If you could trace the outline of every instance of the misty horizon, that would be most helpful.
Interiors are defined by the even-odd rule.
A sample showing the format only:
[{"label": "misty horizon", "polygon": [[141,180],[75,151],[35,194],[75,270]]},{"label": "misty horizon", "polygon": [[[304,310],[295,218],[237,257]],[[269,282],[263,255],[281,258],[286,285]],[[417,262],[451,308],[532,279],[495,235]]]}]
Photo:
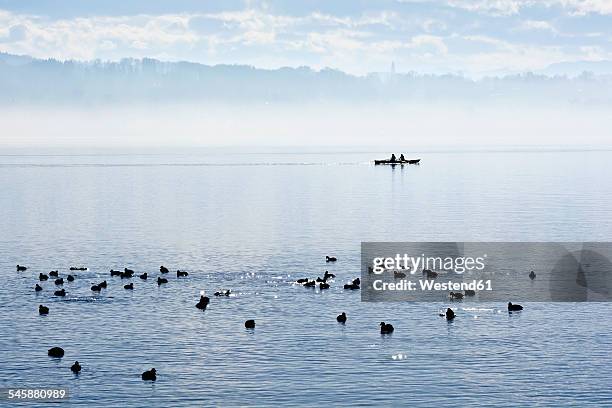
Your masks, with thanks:
[{"label": "misty horizon", "polygon": [[183,1],[171,2],[77,2],[66,0],[36,3],[0,1],[0,147],[32,149],[40,147],[87,148],[169,148],[177,146],[421,146],[469,148],[473,146],[610,146],[612,93],[611,8],[603,2],[552,0],[543,3],[511,0],[477,2],[412,0],[376,2],[329,2],[235,1],[219,3]]},{"label": "misty horizon", "polygon": [[612,74],[597,74],[591,71],[584,71],[579,75],[551,75],[528,72],[520,74],[487,77],[473,79],[454,74],[427,74],[415,72],[402,73],[394,71],[355,75],[329,68],[318,70],[309,67],[266,69],[237,64],[208,65],[186,61],[176,62],[162,61],[150,58],[125,58],[119,61],[86,61],[43,59],[0,53],[0,102],[8,105],[57,103],[104,105],[126,102],[179,103],[204,102],[251,104],[255,103],[274,104],[337,102],[349,101],[353,104],[413,102],[424,103],[438,103],[442,102],[478,104],[485,100],[489,103],[513,103],[521,100],[548,106],[552,104],[589,105],[609,104],[612,100]]}]

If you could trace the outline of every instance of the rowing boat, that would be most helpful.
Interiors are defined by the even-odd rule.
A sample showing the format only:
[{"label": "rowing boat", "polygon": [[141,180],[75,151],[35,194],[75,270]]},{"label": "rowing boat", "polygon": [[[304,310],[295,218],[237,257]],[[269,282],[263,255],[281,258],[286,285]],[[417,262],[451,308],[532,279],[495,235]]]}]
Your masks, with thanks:
[{"label": "rowing boat", "polygon": [[374,164],[377,165],[396,165],[401,164],[399,165],[408,164],[418,164],[420,163],[420,159],[413,159],[405,160],[401,161],[399,160],[392,161],[388,159],[384,160],[374,160]]}]

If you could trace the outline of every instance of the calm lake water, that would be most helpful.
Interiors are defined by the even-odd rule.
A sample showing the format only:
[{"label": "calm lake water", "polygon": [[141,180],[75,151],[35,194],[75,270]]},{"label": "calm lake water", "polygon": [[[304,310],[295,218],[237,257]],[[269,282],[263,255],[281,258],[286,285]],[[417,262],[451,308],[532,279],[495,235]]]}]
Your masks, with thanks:
[{"label": "calm lake water", "polygon": [[[0,350],[0,387],[69,387],[70,399],[65,403],[73,406],[170,407],[201,405],[332,405],[492,406],[557,405],[598,406],[612,405],[612,336],[611,305],[606,303],[577,304],[529,303],[521,314],[508,315],[503,304],[453,305],[458,317],[451,323],[437,316],[444,303],[361,303],[359,291],[343,291],[342,284],[359,275],[361,241],[612,241],[612,151],[422,151],[422,165],[391,168],[368,163],[388,153],[324,151],[237,152],[199,150],[169,154],[54,154],[30,155],[6,150],[0,158],[0,209],[2,216],[0,246]],[[57,269],[65,278],[71,265],[90,267],[65,286],[66,298],[53,297],[54,283],[48,280],[38,294],[33,289],[39,273]],[[326,269],[338,275],[329,290],[322,292],[290,284],[297,278],[322,276]],[[134,278],[134,291],[123,290],[126,281],[109,275],[109,270],[127,267],[150,274],[148,282]],[[229,287],[235,296],[212,299],[205,313],[195,308],[201,289],[208,294]],[[154,282],[160,265],[190,272],[187,278],[177,279],[174,271],[168,275],[169,283],[160,287]],[[141,372],[155,366],[159,379],[154,383],[141,381]],[[396,326],[393,335],[380,337],[378,323],[383,320]],[[67,352],[60,361],[47,356],[48,347],[61,346]],[[90,291],[90,285],[107,279],[109,288],[97,295]],[[77,378],[68,368],[77,359],[84,368]],[[346,326],[339,325],[334,317],[344,310],[349,317]],[[258,321],[254,332],[243,328],[246,319]],[[50,307],[49,316],[38,316],[39,303]],[[339,257],[336,264],[325,264],[327,254]],[[28,271],[16,273],[15,264],[28,265]]]}]

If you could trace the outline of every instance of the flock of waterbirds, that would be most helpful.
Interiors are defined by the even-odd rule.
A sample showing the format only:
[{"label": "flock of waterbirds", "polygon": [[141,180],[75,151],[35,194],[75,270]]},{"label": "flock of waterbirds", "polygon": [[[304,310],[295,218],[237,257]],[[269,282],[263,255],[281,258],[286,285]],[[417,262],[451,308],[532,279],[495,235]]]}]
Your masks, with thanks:
[{"label": "flock of waterbirds", "polygon": [[[67,293],[63,286],[65,282],[73,282],[76,277],[76,271],[88,271],[87,267],[73,267],[68,268],[72,272],[65,277],[60,277],[60,270],[52,270],[47,274],[40,272],[38,278],[41,283],[47,281],[52,280],[56,287],[63,287],[54,291],[54,296],[61,297],[65,297]],[[118,277],[122,279],[133,279],[135,271],[125,267],[122,271],[110,269],[110,277]],[[156,281],[158,286],[168,283],[168,279],[163,276],[169,273],[169,269],[162,265],[159,269],[160,274]],[[61,359],[64,355],[64,349],[60,347],[53,347],[48,350],[48,356]],[[92,292],[99,293],[108,287],[108,282],[105,280],[101,282],[93,284],[90,288]],[[156,368],[150,370],[143,372],[141,376],[143,380],[156,381]],[[195,307],[205,310],[211,300],[203,294]],[[48,315],[50,311],[49,307],[44,305],[40,304],[38,309],[40,315]],[[78,360],[71,367],[71,371],[78,375],[82,368]],[[244,322],[247,329],[254,329],[256,324],[252,318]],[[216,296],[230,296],[232,290],[224,290],[213,293]],[[189,272],[178,270],[176,272],[177,278],[184,278],[189,276]],[[134,290],[134,283],[130,282],[122,286],[127,290]],[[23,272],[29,269],[25,266],[21,265],[16,265],[17,272]],[[148,273],[146,272],[137,276],[142,280],[146,281],[149,277]],[[34,288],[36,292],[42,291],[43,287],[37,282]]]},{"label": "flock of waterbirds", "polygon": [[[297,279],[294,283],[313,288],[318,284],[319,290],[325,290],[330,288],[329,282],[335,278],[334,274],[325,271],[323,278],[319,277],[315,279],[303,278]],[[53,278],[55,286],[64,286],[64,277],[59,277],[59,270],[53,270],[47,274],[39,273],[39,281],[43,282]],[[135,271],[125,267],[123,271],[110,269],[110,277],[119,277],[123,280],[134,278]],[[449,296],[450,300],[460,300],[467,296],[474,296],[476,292],[468,290],[464,293],[456,292],[450,292]],[[200,299],[194,307],[204,311],[210,303],[210,298],[202,293]],[[168,278],[161,277],[171,272],[164,266],[160,266],[159,271],[162,276],[157,277],[157,286],[168,283]],[[348,290],[359,290],[361,282],[359,277],[343,285],[343,289]],[[391,334],[394,330],[393,324],[383,322],[379,323],[381,335]],[[156,368],[141,373],[141,379],[147,381],[156,381]],[[64,350],[60,347],[53,347],[48,350],[48,355],[55,358],[63,358]],[[66,276],[66,282],[73,282],[76,276],[71,273],[76,271],[88,271],[87,267],[73,267],[68,268],[72,272]],[[90,287],[91,291],[100,292],[107,287],[109,283],[105,280]],[[450,321],[456,318],[456,314],[450,307],[445,312],[438,314]],[[523,306],[509,302],[507,308],[509,313],[523,310]],[[245,328],[251,330],[255,329],[255,319],[249,319],[244,322]],[[39,304],[39,315],[49,315],[49,307]],[[336,319],[338,323],[345,324],[347,320],[346,312],[342,312]],[[78,360],[70,368],[74,374],[79,374],[81,366]],[[435,279],[439,274],[429,270],[423,270],[428,279]],[[226,290],[214,292],[214,296],[230,296],[232,290]],[[189,277],[188,271],[176,270],[177,278]],[[67,293],[63,288],[55,291],[54,296],[65,297]],[[338,258],[331,256],[326,256],[326,263],[336,262]],[[28,267],[21,265],[16,265],[17,272],[27,271]],[[394,278],[402,278],[406,276],[403,272],[395,271]],[[133,282],[124,285],[125,290],[134,290]],[[148,272],[139,275],[140,280],[148,280]],[[36,293],[42,291],[43,287],[36,283],[35,288]],[[530,280],[535,279],[536,275],[532,270],[529,275]]]}]

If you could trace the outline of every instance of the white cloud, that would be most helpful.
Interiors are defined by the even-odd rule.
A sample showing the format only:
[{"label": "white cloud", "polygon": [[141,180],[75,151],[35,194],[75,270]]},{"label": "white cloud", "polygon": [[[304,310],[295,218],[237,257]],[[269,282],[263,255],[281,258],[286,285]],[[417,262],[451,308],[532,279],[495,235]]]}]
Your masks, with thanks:
[{"label": "white cloud", "polygon": [[422,29],[427,33],[429,33],[439,31],[446,31],[448,27],[447,28],[447,24],[443,21],[438,19],[426,19],[426,20],[422,22]]},{"label": "white cloud", "polygon": [[548,31],[554,33],[558,32],[552,24],[547,21],[539,20],[524,20],[519,27],[519,29],[524,30],[533,30]]},{"label": "white cloud", "polygon": [[448,48],[445,43],[442,37],[439,37],[431,35],[417,35],[412,38],[408,46],[410,48],[420,48],[424,47],[426,48],[430,47],[434,49],[438,53],[444,55],[448,54]]},{"label": "white cloud", "polygon": [[446,0],[449,6],[484,14],[497,15],[515,15],[520,13],[523,9],[536,6],[541,7],[560,7],[572,15],[585,15],[591,13],[606,15],[612,14],[612,0]]},{"label": "white cloud", "polygon": [[481,13],[497,15],[508,15],[517,14],[524,5],[530,2],[523,0],[449,0],[448,3],[451,6]]},{"label": "white cloud", "polygon": [[[157,15],[96,16],[54,20],[43,16],[17,14],[0,10],[0,51],[46,58],[71,59],[119,59],[123,57],[149,57],[173,60],[188,60],[210,64],[221,63],[249,64],[267,68],[307,65],[317,68],[328,66],[359,74],[387,69],[392,60],[400,67],[430,72],[462,71],[469,74],[492,70],[512,71],[537,69],[556,62],[581,59],[610,58],[612,45],[601,32],[598,37],[559,31],[563,25],[544,15],[538,19],[520,19],[521,10],[535,3],[530,0],[446,0],[453,7],[440,13],[423,11],[406,13],[399,9],[367,11],[353,15],[338,15],[314,11],[300,15],[275,14],[266,8],[210,13],[184,13]],[[580,19],[580,13],[606,12],[607,3],[590,0],[543,0],[538,4],[573,13],[571,19]],[[532,31],[548,31],[556,34],[543,46],[528,39]],[[457,7],[475,13],[468,19],[458,19]],[[518,29],[524,31],[519,43],[515,34]],[[572,36],[571,47],[562,41]]]},{"label": "white cloud", "polygon": [[565,50],[562,46],[556,45],[537,46],[526,44],[516,44],[508,41],[486,36],[462,36],[463,40],[494,46],[494,50],[489,52],[475,52],[462,58],[457,64],[461,64],[469,72],[477,75],[496,74],[501,72],[514,73],[539,70],[558,62],[611,59],[612,55],[600,47],[584,46],[572,51]]},{"label": "white cloud", "polygon": [[583,15],[591,13],[595,13],[599,14],[606,15],[612,14],[612,1],[608,0],[558,0],[559,3],[576,15]]},{"label": "white cloud", "polygon": [[[2,49],[7,52],[31,55],[37,57],[54,57],[60,59],[95,59],[107,51],[121,48],[126,53],[133,51],[149,51],[153,53],[180,45],[190,45],[197,41],[198,37],[187,29],[188,17],[179,15],[108,17],[82,17],[69,20],[49,20],[40,16],[20,15],[3,12],[0,16],[0,26],[9,27],[9,34],[5,36],[5,40]],[[21,37],[10,41],[13,27],[21,27]]]},{"label": "white cloud", "polygon": [[599,61],[609,56],[602,47],[596,46],[581,46],[580,49],[584,60],[593,61]]}]

